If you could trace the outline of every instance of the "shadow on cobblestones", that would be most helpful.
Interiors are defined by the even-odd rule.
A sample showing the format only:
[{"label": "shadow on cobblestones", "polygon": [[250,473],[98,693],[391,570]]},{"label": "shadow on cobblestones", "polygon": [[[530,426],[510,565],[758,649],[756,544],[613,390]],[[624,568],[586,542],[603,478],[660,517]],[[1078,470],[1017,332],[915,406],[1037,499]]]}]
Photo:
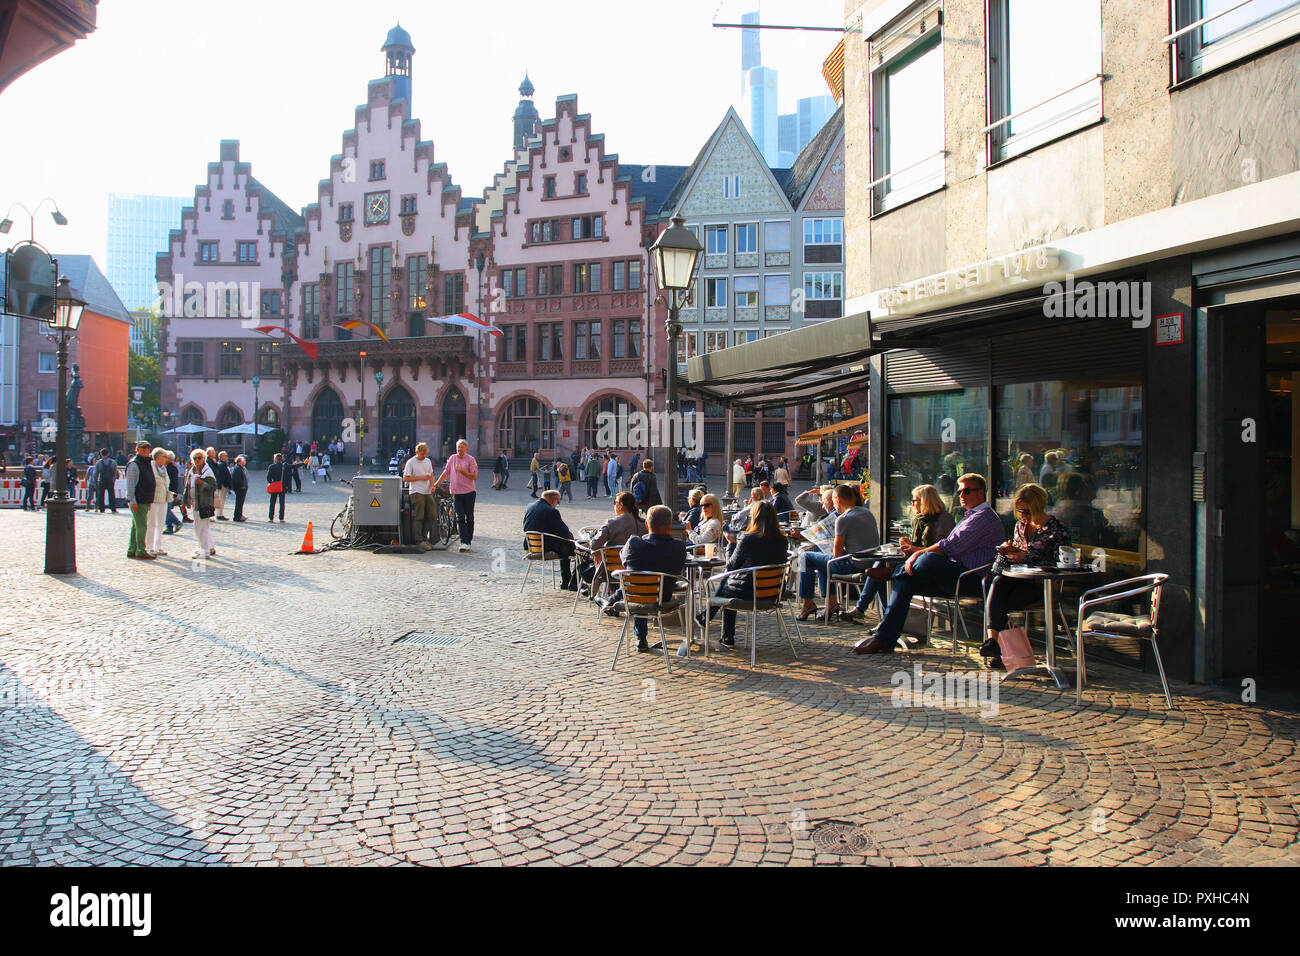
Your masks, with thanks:
[{"label": "shadow on cobblestones", "polygon": [[131,776],[107,759],[11,670],[0,663],[0,685],[7,689],[0,703],[0,775],[5,781],[5,802],[0,807],[0,865],[140,865],[220,864],[224,860],[187,823],[156,803],[132,781]]}]

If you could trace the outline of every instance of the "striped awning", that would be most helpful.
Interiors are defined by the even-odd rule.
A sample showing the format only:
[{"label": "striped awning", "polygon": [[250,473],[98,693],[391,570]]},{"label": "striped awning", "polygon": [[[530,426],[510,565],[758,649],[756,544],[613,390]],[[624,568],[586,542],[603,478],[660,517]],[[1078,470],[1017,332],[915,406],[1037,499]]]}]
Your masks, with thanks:
[{"label": "striped awning", "polygon": [[844,64],[845,48],[843,37],[823,63],[822,74],[837,105],[843,103],[844,93]]},{"label": "striped awning", "polygon": [[867,426],[869,418],[869,414],[863,414],[831,425],[822,427],[803,434],[796,439],[795,445],[813,445],[818,444],[823,440],[831,439],[855,432]]}]

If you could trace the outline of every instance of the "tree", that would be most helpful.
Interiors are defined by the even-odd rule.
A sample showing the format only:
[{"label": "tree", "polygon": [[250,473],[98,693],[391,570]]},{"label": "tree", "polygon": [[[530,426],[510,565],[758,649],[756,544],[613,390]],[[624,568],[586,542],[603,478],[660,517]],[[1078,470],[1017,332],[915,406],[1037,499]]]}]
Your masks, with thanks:
[{"label": "tree", "polygon": [[161,397],[161,372],[159,340],[159,325],[156,320],[145,327],[152,331],[143,337],[141,354],[131,353],[129,357],[128,380],[128,401],[134,400],[130,388],[143,386],[144,390],[137,418],[143,423],[157,423],[160,417]]}]

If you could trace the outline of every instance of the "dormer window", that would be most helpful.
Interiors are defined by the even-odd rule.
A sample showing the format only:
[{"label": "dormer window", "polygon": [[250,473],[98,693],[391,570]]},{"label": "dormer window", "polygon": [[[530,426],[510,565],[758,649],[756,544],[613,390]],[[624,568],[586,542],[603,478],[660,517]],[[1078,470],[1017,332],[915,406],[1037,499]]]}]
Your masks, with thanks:
[{"label": "dormer window", "polygon": [[341,203],[339,207],[338,222],[349,222],[353,221],[353,203]]},{"label": "dormer window", "polygon": [[370,171],[369,179],[373,181],[385,179],[385,160],[372,160],[369,167]]},{"label": "dormer window", "polygon": [[228,220],[234,218],[233,207],[233,201],[229,200],[223,201],[222,212],[222,218]]}]

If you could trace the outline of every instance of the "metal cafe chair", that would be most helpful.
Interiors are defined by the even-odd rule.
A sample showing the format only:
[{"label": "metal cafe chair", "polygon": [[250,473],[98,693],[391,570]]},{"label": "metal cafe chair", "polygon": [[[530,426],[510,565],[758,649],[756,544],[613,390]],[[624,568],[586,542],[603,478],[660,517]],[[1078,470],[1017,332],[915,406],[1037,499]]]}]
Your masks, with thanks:
[{"label": "metal cafe chair", "polygon": [[[611,574],[624,568],[621,556],[622,546],[609,546],[590,552],[594,555],[598,552],[601,558],[595,569],[590,587],[590,599],[596,606],[597,623],[600,624],[600,617],[617,589]],[[575,595],[573,607],[571,614],[575,613],[581,594],[580,590]],[[601,592],[605,603],[601,604]]]},{"label": "metal cafe chair", "polygon": [[[1079,604],[1076,655],[1076,704],[1081,705],[1081,689],[1086,680],[1086,669],[1084,656],[1085,638],[1134,638],[1150,641],[1167,703],[1170,709],[1175,708],[1158,647],[1158,616],[1163,587],[1168,578],[1166,573],[1152,573],[1115,582],[1086,591],[1081,595]],[[1150,613],[1130,613],[1118,611],[1095,611],[1091,609],[1122,601],[1129,601],[1150,594]]]},{"label": "metal cafe chair", "polygon": [[[587,550],[581,545],[561,536],[542,532],[526,531],[525,536],[525,549],[526,571],[521,587],[521,594],[524,590],[532,567],[534,563],[551,564],[550,575],[553,589],[559,589],[555,584],[555,571],[561,558],[559,553],[549,550],[546,538],[555,541],[565,541],[574,545],[575,549]],[[544,572],[540,575],[539,593],[544,593],[546,576]]]},{"label": "metal cafe chair", "polygon": [[[667,671],[672,674],[666,636],[663,625],[663,615],[678,613],[683,607],[683,599],[674,593],[679,584],[683,583],[681,576],[658,572],[624,570],[614,572],[612,576],[620,582],[624,597],[625,617],[610,670],[615,669],[632,621],[636,618],[655,619],[659,625],[660,639]],[[664,585],[674,595],[665,600],[663,596]]]},{"label": "metal cafe chair", "polygon": [[[796,658],[798,654],[789,630],[781,613],[783,606],[783,591],[790,568],[790,563],[777,564],[744,568],[725,571],[706,579],[708,583],[719,581],[733,574],[748,572],[752,575],[752,591],[750,597],[731,597],[715,595],[708,598],[707,606],[733,610],[746,615],[750,641],[750,659],[751,667],[756,665],[757,624],[759,614],[773,614],[779,630],[786,638]],[[707,645],[710,620],[706,616],[704,639]]]},{"label": "metal cafe chair", "polygon": [[[948,606],[954,659],[959,656],[963,641],[958,632],[959,628],[966,644],[982,644],[987,627],[986,607],[987,587],[986,572],[993,566],[992,562],[968,570],[960,574],[952,595],[914,595],[926,598],[926,640],[928,644],[931,633],[931,618],[930,605],[943,604]],[[981,601],[981,610],[985,623],[978,640],[972,639],[961,611],[961,599],[974,599],[978,597]],[[979,594],[972,593],[976,584],[980,590]]]}]

